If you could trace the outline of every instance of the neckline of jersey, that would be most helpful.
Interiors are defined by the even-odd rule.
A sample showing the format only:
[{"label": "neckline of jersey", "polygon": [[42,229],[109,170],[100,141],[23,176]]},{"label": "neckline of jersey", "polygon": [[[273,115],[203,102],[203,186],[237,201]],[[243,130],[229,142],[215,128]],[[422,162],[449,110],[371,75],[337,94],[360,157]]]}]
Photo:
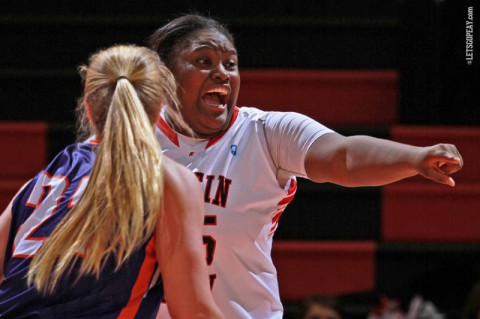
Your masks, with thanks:
[{"label": "neckline of jersey", "polygon": [[[168,139],[178,147],[180,147],[179,140],[179,136],[192,139],[192,138],[181,134],[176,132],[173,128],[171,128],[164,118],[164,114],[162,112],[158,119],[157,123],[157,127],[166,135]],[[220,134],[209,139],[207,144],[205,145],[205,149],[209,148],[218,142],[229,130],[238,117],[239,109],[238,107],[235,107],[233,115],[231,120],[226,130],[225,130]],[[198,140],[201,141],[201,139]]]}]

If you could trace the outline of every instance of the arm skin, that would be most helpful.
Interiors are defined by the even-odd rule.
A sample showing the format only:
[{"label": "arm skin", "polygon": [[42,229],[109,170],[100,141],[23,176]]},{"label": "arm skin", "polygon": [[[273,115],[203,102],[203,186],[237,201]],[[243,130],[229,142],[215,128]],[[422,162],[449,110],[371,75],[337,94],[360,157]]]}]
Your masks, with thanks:
[{"label": "arm skin", "polygon": [[4,276],[4,265],[6,249],[10,228],[12,218],[12,214],[11,210],[12,206],[12,201],[5,210],[0,216],[0,284],[3,280]]},{"label": "arm skin", "polygon": [[159,218],[156,228],[156,246],[157,258],[161,269],[164,287],[167,298],[169,311],[172,318],[206,318],[219,319],[223,317],[214,302],[211,294],[205,257],[205,249],[202,242],[202,233],[204,214],[204,205],[202,199],[201,186],[191,171],[163,156],[164,166],[164,206],[163,217]]},{"label": "arm skin", "polygon": [[12,218],[12,206],[14,200],[23,189],[30,181],[30,180],[24,184],[10,202],[8,206],[0,216],[0,284],[4,278],[4,267],[5,257],[7,245],[10,229]]},{"label": "arm skin", "polygon": [[454,186],[455,182],[449,175],[459,171],[463,165],[462,157],[454,145],[448,144],[441,144],[425,147],[419,147],[367,136],[356,136],[346,137],[336,133],[330,133],[322,136],[315,141],[308,151],[305,160],[305,167],[308,177],[314,182],[329,182],[349,187],[364,186],[380,186],[419,174],[438,183]]}]

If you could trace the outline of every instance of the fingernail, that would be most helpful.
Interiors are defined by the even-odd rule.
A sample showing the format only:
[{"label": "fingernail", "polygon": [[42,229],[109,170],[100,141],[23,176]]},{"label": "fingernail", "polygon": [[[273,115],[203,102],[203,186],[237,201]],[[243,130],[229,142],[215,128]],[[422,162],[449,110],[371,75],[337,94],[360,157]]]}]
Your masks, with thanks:
[{"label": "fingernail", "polygon": [[448,181],[449,181],[449,185],[452,187],[456,186],[455,185],[455,180],[454,182],[453,178],[450,177]]}]

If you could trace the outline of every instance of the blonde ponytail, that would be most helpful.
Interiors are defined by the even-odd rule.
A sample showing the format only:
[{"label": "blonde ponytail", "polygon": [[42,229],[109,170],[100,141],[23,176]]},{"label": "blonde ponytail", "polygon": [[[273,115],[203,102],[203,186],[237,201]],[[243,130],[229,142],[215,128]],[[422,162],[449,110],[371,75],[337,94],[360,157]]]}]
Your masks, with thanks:
[{"label": "blonde ponytail", "polygon": [[[86,72],[84,105],[89,106],[87,111],[91,124],[101,141],[97,153],[88,184],[78,205],[73,208],[56,228],[33,259],[29,270],[28,279],[29,284],[34,284],[41,293],[52,293],[64,273],[68,273],[81,254],[82,255],[79,275],[92,274],[98,277],[107,259],[115,256],[117,270],[152,234],[157,220],[160,216],[163,191],[162,164],[161,150],[154,134],[152,125],[158,116],[161,105],[165,102],[176,105],[174,78],[161,63],[155,53],[145,48],[130,46],[116,46],[92,56],[89,67],[84,69]],[[185,125],[179,116],[175,116],[181,126]],[[175,106],[170,112],[176,112]]]}]

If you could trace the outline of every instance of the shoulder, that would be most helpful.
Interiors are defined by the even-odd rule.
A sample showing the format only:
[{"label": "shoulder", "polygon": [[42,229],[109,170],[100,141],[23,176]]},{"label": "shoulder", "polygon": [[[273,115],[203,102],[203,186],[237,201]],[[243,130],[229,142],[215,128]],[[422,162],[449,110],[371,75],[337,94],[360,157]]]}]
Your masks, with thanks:
[{"label": "shoulder", "polygon": [[67,146],[55,156],[50,165],[72,165],[77,164],[84,161],[94,159],[94,151],[97,145],[93,145],[84,143],[75,143]]},{"label": "shoulder", "polygon": [[260,119],[268,113],[269,112],[253,107],[239,107],[238,110],[239,114],[239,118],[243,119],[252,120],[256,120]]},{"label": "shoulder", "polygon": [[241,118],[245,118],[254,121],[273,121],[275,122],[280,121],[284,121],[289,122],[293,120],[309,120],[314,121],[314,120],[305,115],[297,112],[290,111],[284,112],[286,111],[267,111],[263,110],[253,107],[240,107],[239,110],[239,114]]},{"label": "shoulder", "polygon": [[176,197],[181,194],[189,194],[192,192],[196,192],[200,190],[200,184],[194,174],[194,173],[185,167],[177,163],[168,157],[163,155],[162,162],[163,160],[163,165],[164,187],[166,195],[170,195]]},{"label": "shoulder", "polygon": [[57,154],[54,158],[41,173],[44,171],[51,175],[58,175],[72,177],[87,174],[90,170],[95,160],[95,151],[96,145],[92,145],[81,143],[76,143],[68,146]]},{"label": "shoulder", "polygon": [[270,111],[266,111],[253,107],[240,107],[238,113],[238,117],[236,122],[237,126],[245,127],[249,127],[254,128],[259,126],[257,125],[263,126],[267,121],[271,121],[271,119],[274,115],[280,112]]},{"label": "shoulder", "polygon": [[179,182],[185,180],[189,180],[191,179],[195,180],[194,174],[188,169],[182,165],[177,163],[173,160],[166,156],[163,156],[162,159],[163,163],[164,177],[167,181],[175,182]]},{"label": "shoulder", "polygon": [[268,112],[255,107],[245,106],[241,106],[243,107],[237,107],[240,114],[247,115],[259,114],[263,114]]},{"label": "shoulder", "polygon": [[165,156],[163,156],[164,188],[163,196],[164,200],[164,211],[166,220],[171,220],[172,217],[177,222],[189,220],[192,222],[201,220],[204,214],[201,186],[198,180],[190,170],[184,167]]}]

